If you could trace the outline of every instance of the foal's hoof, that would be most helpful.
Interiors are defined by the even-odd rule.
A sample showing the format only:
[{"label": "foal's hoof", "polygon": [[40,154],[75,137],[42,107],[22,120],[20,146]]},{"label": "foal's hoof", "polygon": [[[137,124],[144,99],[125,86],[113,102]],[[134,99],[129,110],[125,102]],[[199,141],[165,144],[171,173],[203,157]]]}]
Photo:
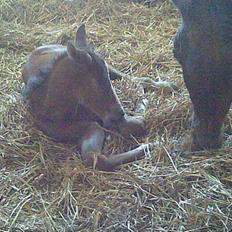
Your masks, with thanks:
[{"label": "foal's hoof", "polygon": [[145,124],[144,119],[143,117],[138,117],[126,116],[124,121],[119,125],[119,133],[123,136],[127,138],[130,138],[130,136],[139,137],[145,136],[147,132],[145,128]]}]

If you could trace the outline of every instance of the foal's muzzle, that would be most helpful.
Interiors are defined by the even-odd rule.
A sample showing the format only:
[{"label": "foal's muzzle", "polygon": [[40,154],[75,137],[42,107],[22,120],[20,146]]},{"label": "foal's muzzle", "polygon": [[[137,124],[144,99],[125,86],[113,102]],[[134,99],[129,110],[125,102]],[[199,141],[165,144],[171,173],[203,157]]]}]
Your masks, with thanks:
[{"label": "foal's muzzle", "polygon": [[119,109],[117,110],[112,112],[106,116],[103,120],[103,126],[108,129],[113,130],[118,130],[118,125],[125,120],[125,113],[123,109]]}]

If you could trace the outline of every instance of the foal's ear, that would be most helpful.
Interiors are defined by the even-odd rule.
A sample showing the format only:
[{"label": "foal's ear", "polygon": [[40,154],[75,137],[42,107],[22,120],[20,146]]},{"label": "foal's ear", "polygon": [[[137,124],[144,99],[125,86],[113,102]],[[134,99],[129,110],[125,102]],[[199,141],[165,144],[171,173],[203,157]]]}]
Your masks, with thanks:
[{"label": "foal's ear", "polygon": [[75,42],[77,47],[79,48],[83,48],[87,47],[87,37],[86,33],[85,24],[81,24],[77,30],[76,35]]},{"label": "foal's ear", "polygon": [[87,65],[92,63],[92,58],[88,53],[88,52],[81,50],[75,47],[75,46],[72,42],[68,42],[67,47],[67,52],[69,57],[76,62],[82,65]]}]

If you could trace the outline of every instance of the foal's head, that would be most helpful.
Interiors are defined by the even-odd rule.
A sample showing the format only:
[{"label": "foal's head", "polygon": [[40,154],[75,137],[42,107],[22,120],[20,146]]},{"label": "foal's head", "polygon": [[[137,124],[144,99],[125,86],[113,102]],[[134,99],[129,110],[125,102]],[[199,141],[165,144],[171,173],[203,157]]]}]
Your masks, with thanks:
[{"label": "foal's head", "polygon": [[67,51],[69,59],[73,61],[76,68],[76,77],[79,78],[80,87],[77,92],[78,97],[82,105],[83,105],[97,115],[103,121],[103,125],[108,128],[117,128],[118,123],[124,120],[124,111],[115,92],[113,88],[110,80],[108,67],[105,61],[95,52],[88,46],[86,38],[86,33],[84,24],[78,28],[76,35],[75,43],[69,42],[67,46]]}]

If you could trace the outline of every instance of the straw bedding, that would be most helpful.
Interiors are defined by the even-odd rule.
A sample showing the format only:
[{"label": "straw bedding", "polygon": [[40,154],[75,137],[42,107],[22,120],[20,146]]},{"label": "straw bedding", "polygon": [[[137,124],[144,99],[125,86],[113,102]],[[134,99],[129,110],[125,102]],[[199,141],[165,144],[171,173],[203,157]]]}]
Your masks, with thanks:
[{"label": "straw bedding", "polygon": [[[173,38],[181,18],[172,3],[166,0],[153,1],[152,7],[130,1],[98,0],[38,0],[6,0],[0,2],[0,127],[0,231],[148,231],[231,231],[232,225],[232,142],[231,133],[232,115],[230,111],[225,126],[225,134],[226,140],[222,149],[209,152],[189,153],[182,149],[183,140],[189,133],[189,118],[191,114],[191,103],[182,79],[181,68],[172,56]],[[145,159],[122,167],[114,173],[108,173],[84,167],[78,155],[75,145],[56,143],[34,128],[33,122],[22,101],[20,93],[22,88],[21,67],[30,51],[37,46],[50,43],[64,43],[73,38],[80,22],[85,22],[89,39],[99,52],[103,52],[108,62],[125,73],[138,77],[147,76],[155,80],[163,80],[175,83],[179,90],[170,92],[163,89],[154,89],[145,93],[149,103],[149,107],[145,115],[149,135],[141,141],[130,141],[114,136],[107,142],[104,150],[107,154],[128,150],[139,142],[156,142],[155,150],[146,155]],[[127,78],[113,83],[122,102],[128,113],[133,113],[136,103],[145,97],[138,93],[138,84]]]}]

